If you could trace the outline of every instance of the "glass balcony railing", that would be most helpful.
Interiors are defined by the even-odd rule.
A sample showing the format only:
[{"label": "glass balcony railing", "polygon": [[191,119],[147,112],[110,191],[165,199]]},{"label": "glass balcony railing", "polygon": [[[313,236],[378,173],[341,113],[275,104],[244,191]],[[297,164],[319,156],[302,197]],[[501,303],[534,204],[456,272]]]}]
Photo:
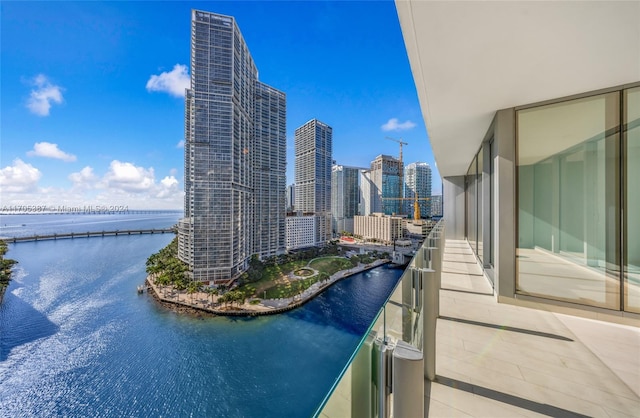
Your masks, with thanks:
[{"label": "glass balcony railing", "polygon": [[[444,243],[444,221],[440,220],[432,230],[407,267],[398,283],[385,302],[332,387],[313,416],[322,418],[373,417],[385,418],[392,415],[392,411],[409,410],[414,406],[422,408],[424,378],[431,374],[435,377],[435,320],[438,314],[438,293]],[[402,393],[404,388],[411,388],[403,392],[415,391],[418,400],[404,401],[412,394]],[[406,361],[415,361],[410,367],[412,377],[407,374]],[[416,388],[411,379],[419,383]],[[403,405],[398,404],[401,398]],[[420,368],[416,371],[419,362]]]}]

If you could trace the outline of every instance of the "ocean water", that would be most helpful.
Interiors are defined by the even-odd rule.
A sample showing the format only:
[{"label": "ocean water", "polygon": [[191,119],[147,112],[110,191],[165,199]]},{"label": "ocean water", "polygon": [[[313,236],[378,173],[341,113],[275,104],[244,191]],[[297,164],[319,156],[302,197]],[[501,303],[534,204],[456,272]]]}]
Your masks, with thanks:
[{"label": "ocean water", "polygon": [[[92,238],[10,244],[9,257],[19,261],[11,284],[0,307],[0,417],[56,416],[211,417],[303,417],[311,415],[322,400],[401,274],[400,270],[381,267],[343,280],[301,308],[275,316],[251,318],[197,318],[179,315],[159,306],[148,294],[138,295],[135,288],[145,280],[145,258],[167,244],[173,237],[165,234]],[[168,224],[152,227],[167,227],[176,221],[165,219]]]},{"label": "ocean water", "polygon": [[139,214],[129,214],[125,213],[117,214],[28,214],[18,215],[0,214],[0,237],[18,237],[58,233],[111,231],[133,229],[149,229],[168,228],[176,224],[182,215],[181,210],[171,212]]}]

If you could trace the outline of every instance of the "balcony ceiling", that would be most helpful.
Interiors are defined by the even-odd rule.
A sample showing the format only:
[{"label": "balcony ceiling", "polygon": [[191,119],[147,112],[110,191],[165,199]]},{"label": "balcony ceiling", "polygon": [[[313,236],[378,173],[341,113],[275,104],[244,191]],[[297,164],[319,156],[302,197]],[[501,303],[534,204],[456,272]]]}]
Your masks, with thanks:
[{"label": "balcony ceiling", "polygon": [[464,174],[478,149],[497,110],[533,103],[598,89],[640,81],[640,1],[512,1],[442,1],[396,0],[396,7],[423,114],[439,172],[444,177]]}]

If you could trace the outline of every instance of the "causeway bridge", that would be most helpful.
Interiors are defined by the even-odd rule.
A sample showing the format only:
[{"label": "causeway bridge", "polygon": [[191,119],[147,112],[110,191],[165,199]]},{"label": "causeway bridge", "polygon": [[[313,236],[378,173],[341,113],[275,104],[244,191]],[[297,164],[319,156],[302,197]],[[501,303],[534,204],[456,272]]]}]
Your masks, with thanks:
[{"label": "causeway bridge", "polygon": [[13,243],[33,241],[38,241],[64,239],[86,238],[95,237],[117,236],[128,235],[153,234],[158,234],[173,233],[176,231],[172,228],[161,228],[159,229],[138,229],[126,230],[104,231],[76,232],[51,234],[45,235],[37,235],[21,237],[5,237],[0,239],[8,243]]}]

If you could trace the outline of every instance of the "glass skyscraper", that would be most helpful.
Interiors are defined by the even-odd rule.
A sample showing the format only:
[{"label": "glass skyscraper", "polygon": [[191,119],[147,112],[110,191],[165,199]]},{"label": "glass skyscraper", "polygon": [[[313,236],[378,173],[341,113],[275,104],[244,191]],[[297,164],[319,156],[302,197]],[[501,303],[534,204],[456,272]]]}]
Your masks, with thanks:
[{"label": "glass skyscraper", "polygon": [[[404,200],[404,214],[408,214],[411,217],[414,212],[414,200],[417,196],[420,199],[431,199],[431,193],[432,178],[430,165],[424,162],[416,162],[406,165],[404,172],[404,196],[406,200]],[[422,219],[431,216],[431,200],[418,200]]]},{"label": "glass skyscraper", "polygon": [[402,192],[401,175],[401,164],[399,160],[393,157],[386,155],[379,155],[371,163],[370,175],[371,183],[371,209],[372,213],[383,213],[387,215],[396,215],[401,213]]},{"label": "glass skyscraper", "polygon": [[344,231],[354,233],[354,216],[359,214],[360,194],[359,180],[360,178],[360,172],[367,169],[340,165],[333,165],[332,170],[332,177],[331,200],[332,206],[331,210],[332,220],[332,228],[334,234],[340,234]]},{"label": "glass skyscraper", "polygon": [[254,197],[256,205],[253,226],[254,252],[262,257],[275,255],[284,251],[285,245],[286,186],[286,98],[285,94],[263,83],[258,81],[256,85],[255,119],[255,152],[253,153]]},{"label": "glass skyscraper", "polygon": [[308,214],[315,214],[317,218],[316,243],[327,242],[331,237],[331,180],[332,158],[332,127],[316,119],[312,119],[295,130],[295,210]]},{"label": "glass skyscraper", "polygon": [[234,18],[193,9],[191,23],[191,85],[185,96],[185,218],[179,222],[179,257],[188,264],[194,280],[221,283],[231,280],[244,271],[252,254],[270,255],[284,250],[284,200],[286,159],[286,99],[283,93],[258,81],[256,67]]}]

